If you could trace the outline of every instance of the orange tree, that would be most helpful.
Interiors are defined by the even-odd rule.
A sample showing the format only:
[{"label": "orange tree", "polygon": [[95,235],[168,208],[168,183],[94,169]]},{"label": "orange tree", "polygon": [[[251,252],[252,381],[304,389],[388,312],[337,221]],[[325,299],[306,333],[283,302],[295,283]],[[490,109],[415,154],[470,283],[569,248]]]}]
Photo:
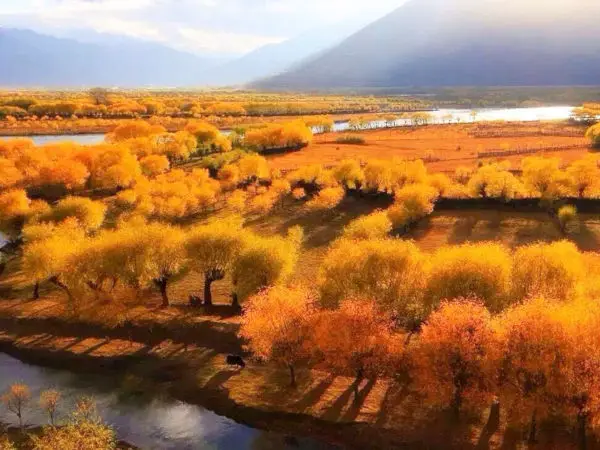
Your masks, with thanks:
[{"label": "orange tree", "polygon": [[321,311],[316,315],[311,345],[318,361],[322,361],[327,370],[336,374],[344,375],[350,373],[357,377],[353,384],[355,400],[358,400],[360,382],[365,378],[372,379],[378,376],[392,374],[401,353],[403,339],[392,332],[392,317],[388,314],[382,314],[377,304],[373,301],[357,300],[342,301],[338,309]]},{"label": "orange tree", "polygon": [[291,289],[279,286],[267,289],[252,297],[245,303],[240,330],[240,336],[248,342],[248,346],[254,355],[266,361],[270,361],[287,367],[290,373],[290,382],[292,386],[296,385],[295,370],[298,364],[307,359],[310,354],[308,345],[312,331],[311,326],[314,313],[314,299],[304,290],[295,288]]},{"label": "orange tree", "polygon": [[457,419],[463,406],[479,405],[492,399],[494,391],[500,348],[490,314],[482,304],[467,300],[451,302],[443,302],[440,308],[431,314],[423,326],[417,341],[410,351],[413,379],[419,392],[425,395],[426,402],[434,406],[449,407]]}]

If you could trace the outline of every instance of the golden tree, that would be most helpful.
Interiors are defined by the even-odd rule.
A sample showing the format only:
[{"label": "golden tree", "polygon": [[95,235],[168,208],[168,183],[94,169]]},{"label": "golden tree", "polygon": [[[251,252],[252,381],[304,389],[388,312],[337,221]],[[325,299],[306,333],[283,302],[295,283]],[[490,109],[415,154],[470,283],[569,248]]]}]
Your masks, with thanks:
[{"label": "golden tree", "polygon": [[508,300],[511,283],[511,277],[512,261],[510,252],[502,245],[491,243],[478,243],[456,246],[442,247],[432,256],[426,296],[426,301],[430,308],[434,309],[443,300],[452,300],[456,298],[474,297],[482,301],[492,311],[500,311]]},{"label": "golden tree", "polygon": [[516,306],[506,311],[498,320],[498,327],[503,345],[503,353],[499,383],[501,399],[506,403],[509,414],[509,422],[513,424],[522,424],[531,417],[529,437],[530,441],[535,441],[537,421],[549,410],[548,394],[552,384],[557,382],[568,351],[564,328],[556,316],[556,306],[543,299],[532,299],[521,305]]},{"label": "golden tree", "polygon": [[551,199],[559,197],[567,192],[569,188],[569,180],[566,174],[560,168],[560,159],[556,158],[536,157],[523,158],[522,165],[522,178],[525,185],[532,195],[547,199]]},{"label": "golden tree", "polygon": [[204,304],[208,306],[212,305],[212,299],[211,286],[214,281],[222,280],[227,272],[232,268],[245,243],[245,234],[242,229],[242,222],[238,219],[229,219],[221,220],[217,219],[206,225],[198,226],[193,228],[187,232],[186,243],[188,255],[192,268],[204,275]]},{"label": "golden tree", "polygon": [[151,155],[143,157],[139,162],[143,174],[147,176],[155,176],[163,173],[168,171],[170,167],[170,163],[166,156],[162,155]]},{"label": "golden tree", "polygon": [[48,280],[66,293],[68,297],[70,306],[73,306],[75,299],[70,288],[65,282],[65,277],[71,268],[71,259],[79,250],[85,241],[84,232],[76,222],[68,221],[64,226],[55,228],[49,236],[27,243],[23,249],[22,266],[25,274],[37,283]]},{"label": "golden tree", "polygon": [[308,202],[306,204],[306,208],[312,211],[320,211],[332,209],[339,205],[343,201],[345,194],[345,190],[341,187],[329,187],[331,188],[326,188],[318,192],[316,196]]},{"label": "golden tree", "polygon": [[249,236],[245,245],[235,261],[232,272],[235,288],[233,296],[233,305],[237,306],[239,301],[246,299],[260,290],[268,287],[280,284],[285,281],[292,272],[298,259],[298,255],[303,236],[302,228],[297,227],[289,230],[287,238],[279,237],[264,238],[257,236]]},{"label": "golden tree", "polygon": [[329,250],[322,263],[318,278],[322,304],[330,308],[337,308],[342,300],[355,298],[371,298],[376,300],[382,310],[392,312],[403,322],[409,325],[422,316],[422,294],[426,281],[425,258],[414,243],[395,239],[378,239],[361,241],[342,240],[334,244]]},{"label": "golden tree", "polygon": [[284,366],[290,370],[290,381],[292,386],[296,385],[295,370],[298,364],[308,358],[310,349],[308,345],[311,335],[311,320],[314,313],[314,300],[307,291],[296,288],[272,287],[250,298],[245,304],[240,331],[240,336],[247,341],[250,349],[254,355],[266,361],[270,361]]},{"label": "golden tree", "polygon": [[597,194],[600,187],[600,169],[598,165],[599,161],[597,157],[588,155],[582,159],[575,161],[567,168],[566,172],[571,182],[574,194],[580,198],[587,197]]},{"label": "golden tree", "polygon": [[398,190],[395,194],[395,204],[388,209],[388,216],[395,230],[405,229],[409,226],[432,213],[434,209],[434,203],[438,196],[436,190],[430,186],[423,184],[411,184]]},{"label": "golden tree", "polygon": [[338,375],[352,374],[356,377],[353,386],[356,401],[359,397],[359,385],[364,378],[371,379],[384,375],[390,375],[396,365],[394,360],[399,358],[401,351],[400,343],[404,340],[392,332],[392,319],[388,314],[382,313],[376,302],[361,300],[347,300],[341,302],[338,309],[321,311],[316,314],[311,346],[318,360],[322,361],[327,370]]},{"label": "golden tree", "polygon": [[434,406],[450,407],[457,418],[463,406],[478,405],[491,400],[493,396],[500,353],[498,338],[493,328],[490,314],[484,306],[474,301],[462,300],[450,303],[443,302],[439,309],[432,313],[423,326],[417,342],[412,348],[411,355],[413,378],[418,390],[425,395],[427,403]]},{"label": "golden tree", "polygon": [[41,392],[39,402],[40,406],[43,410],[47,412],[49,420],[51,426],[55,426],[56,419],[56,415],[61,396],[60,392],[54,389],[49,389]]},{"label": "golden tree", "polygon": [[356,219],[344,228],[343,239],[360,240],[379,239],[387,237],[392,232],[392,224],[386,211],[378,211]]},{"label": "golden tree", "polygon": [[566,300],[575,294],[581,281],[583,280],[585,271],[582,256],[575,245],[567,241],[561,241],[548,244],[542,243],[533,244],[519,248],[515,253],[512,275],[513,295],[514,299],[522,299],[533,296],[541,296],[552,299],[561,300]]},{"label": "golden tree", "polygon": [[359,163],[355,160],[344,160],[337,165],[333,170],[333,175],[337,182],[347,189],[360,189],[365,180],[365,176]]},{"label": "golden tree", "polygon": [[33,216],[35,220],[41,222],[48,222],[59,223],[70,218],[75,219],[84,230],[88,231],[94,231],[101,227],[104,221],[107,209],[106,205],[100,201],[94,201],[85,197],[66,197],[58,202],[50,211]]}]

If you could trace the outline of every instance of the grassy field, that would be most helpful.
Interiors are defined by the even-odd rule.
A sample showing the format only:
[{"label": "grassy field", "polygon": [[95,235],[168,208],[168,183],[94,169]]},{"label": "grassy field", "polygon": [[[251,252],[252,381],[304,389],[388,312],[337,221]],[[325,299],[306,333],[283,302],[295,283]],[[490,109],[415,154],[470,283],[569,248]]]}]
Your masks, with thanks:
[{"label": "grassy field", "polygon": [[[475,124],[457,125],[433,125],[416,128],[394,128],[351,132],[364,138],[366,143],[362,145],[340,144],[335,142],[340,133],[317,135],[313,143],[301,151],[274,156],[268,158],[273,167],[284,170],[289,170],[310,164],[333,165],[345,159],[355,159],[363,162],[372,159],[387,159],[398,158],[430,160],[428,167],[429,172],[453,171],[459,166],[476,167],[479,161],[478,152],[509,149],[546,149],[560,147],[557,151],[543,150],[545,156],[558,156],[566,163],[580,158],[589,151],[584,135],[585,129],[566,124],[539,123],[526,125],[520,124],[491,124],[482,125]],[[499,158],[510,160],[517,169],[520,161],[526,155]]]}]

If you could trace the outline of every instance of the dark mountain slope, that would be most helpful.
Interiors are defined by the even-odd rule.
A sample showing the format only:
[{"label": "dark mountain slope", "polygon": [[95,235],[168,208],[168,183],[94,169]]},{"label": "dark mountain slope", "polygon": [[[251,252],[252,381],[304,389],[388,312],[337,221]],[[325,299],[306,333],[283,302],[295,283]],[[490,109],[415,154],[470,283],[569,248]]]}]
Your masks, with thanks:
[{"label": "dark mountain slope", "polygon": [[600,30],[596,25],[600,19],[600,2],[592,0],[411,0],[405,5],[350,37],[340,44],[316,58],[283,74],[254,83],[257,87],[283,89],[298,89],[424,86],[596,85],[600,83]]}]

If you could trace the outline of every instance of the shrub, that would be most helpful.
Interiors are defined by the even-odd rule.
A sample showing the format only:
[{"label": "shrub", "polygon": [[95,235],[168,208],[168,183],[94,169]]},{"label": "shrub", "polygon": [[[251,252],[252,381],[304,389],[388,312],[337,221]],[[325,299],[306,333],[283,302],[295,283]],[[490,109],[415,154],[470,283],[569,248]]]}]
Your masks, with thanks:
[{"label": "shrub", "polygon": [[332,209],[341,203],[345,195],[344,189],[340,187],[332,187],[330,188],[326,188],[320,191],[313,199],[306,203],[306,207],[310,210],[316,211]]},{"label": "shrub", "polygon": [[412,224],[432,213],[434,209],[434,202],[438,195],[436,190],[430,186],[422,184],[413,184],[405,187],[396,192],[395,197],[396,200],[394,205],[388,209],[388,216],[395,230],[401,230],[406,228]]},{"label": "shrub", "polygon": [[578,219],[577,208],[572,205],[565,205],[558,209],[557,216],[562,233],[572,233],[576,231],[578,227]]},{"label": "shrub", "polygon": [[440,248],[432,257],[426,297],[426,301],[433,310],[443,300],[449,300],[472,297],[479,299],[492,311],[499,311],[507,301],[510,286],[511,268],[512,264],[510,252],[501,245],[490,243],[482,243]]},{"label": "shrub", "polygon": [[378,211],[359,218],[351,222],[344,230],[343,237],[347,239],[363,240],[383,238],[389,235],[392,230],[392,224],[385,211]]},{"label": "shrub", "polygon": [[591,142],[592,146],[596,148],[600,147],[600,123],[598,123],[588,128],[585,135]]},{"label": "shrub", "polygon": [[366,142],[365,138],[359,135],[342,135],[342,136],[337,137],[335,142],[339,144],[356,145],[364,145],[367,143]]},{"label": "shrub", "polygon": [[359,163],[354,160],[344,160],[333,169],[333,175],[336,181],[348,189],[359,189],[364,182],[365,176]]}]

